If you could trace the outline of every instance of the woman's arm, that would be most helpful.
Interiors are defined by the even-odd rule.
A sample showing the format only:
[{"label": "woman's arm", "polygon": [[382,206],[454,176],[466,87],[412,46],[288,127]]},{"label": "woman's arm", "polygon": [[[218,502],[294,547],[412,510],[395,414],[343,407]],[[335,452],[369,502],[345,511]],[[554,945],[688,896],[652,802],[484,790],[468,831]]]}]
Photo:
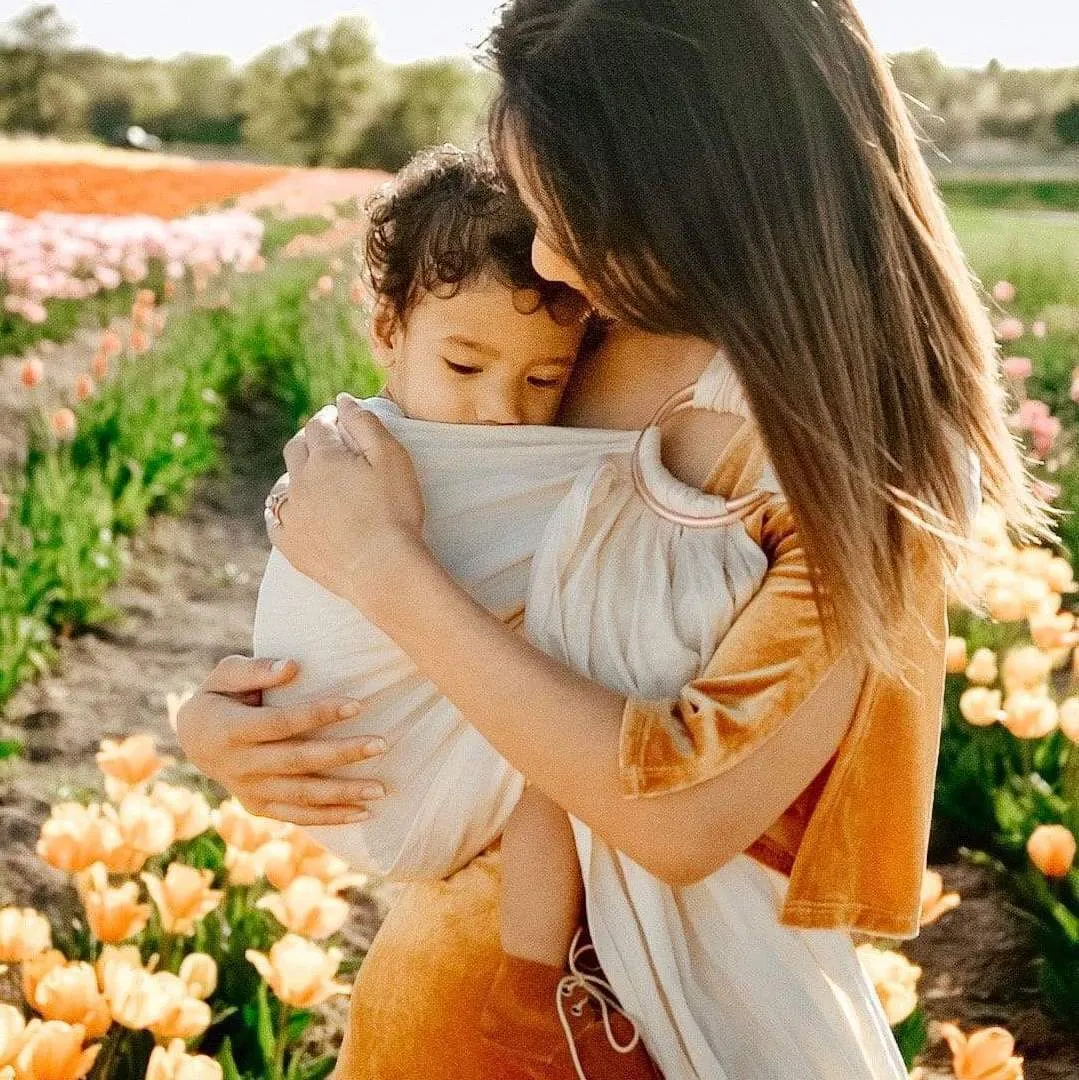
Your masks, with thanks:
[{"label": "woman's arm", "polygon": [[[744,731],[743,754],[712,778],[648,799],[631,798],[621,751],[628,735],[677,703],[636,702],[572,671],[511,631],[460,588],[423,546],[406,540],[383,560],[380,594],[359,587],[352,600],[409,654],[419,668],[506,759],[549,797],[651,873],[673,884],[688,884],[707,876],[753,843],[789,807],[832,757],[850,723],[864,673],[848,655],[827,667],[819,665],[803,700],[764,736],[756,716]],[[806,634],[806,626],[781,626],[780,613],[792,615],[789,597],[783,597],[785,568],[794,560],[788,551],[786,566],[774,571],[736,623],[743,635],[769,632],[786,636],[787,663],[797,636]],[[697,683],[715,680],[730,661],[731,650],[720,652]],[[768,670],[750,671],[760,658],[746,655],[738,679],[771,680]]]},{"label": "woman's arm", "polygon": [[296,567],[350,602],[388,634],[508,761],[553,800],[655,875],[676,884],[702,879],[754,842],[792,804],[833,756],[852,719],[863,672],[849,657],[827,658],[800,545],[779,499],[757,512],[758,541],[770,554],[770,572],[703,673],[670,702],[634,701],[576,673],[515,634],[470,597],[439,564],[422,541],[423,503],[408,454],[377,419],[342,395],[337,409],[325,408],[284,448],[291,484],[280,524],[267,520],[271,540]]}]

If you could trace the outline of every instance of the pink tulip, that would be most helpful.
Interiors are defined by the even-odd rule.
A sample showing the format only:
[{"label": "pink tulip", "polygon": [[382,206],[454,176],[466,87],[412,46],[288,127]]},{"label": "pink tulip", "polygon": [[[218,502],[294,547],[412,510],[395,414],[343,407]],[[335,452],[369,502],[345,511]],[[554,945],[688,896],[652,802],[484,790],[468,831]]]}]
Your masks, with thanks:
[{"label": "pink tulip", "polygon": [[1031,359],[1024,357],[1007,357],[1004,362],[1004,371],[1007,377],[1016,380],[1024,380],[1032,374],[1033,366]]},{"label": "pink tulip", "polygon": [[1032,323],[1031,331],[1034,337],[1038,339],[1044,339],[1047,335],[1048,330],[1047,325],[1044,321],[1039,320]]},{"label": "pink tulip", "polygon": [[1017,340],[1023,336],[1025,329],[1023,322],[1016,318],[1010,317],[1001,321],[996,328],[996,335],[999,340],[1003,342],[1011,342]]},{"label": "pink tulip", "polygon": [[1016,287],[1005,279],[997,282],[993,289],[993,295],[994,299],[1003,304],[1011,303],[1015,299],[1016,293]]},{"label": "pink tulip", "polygon": [[84,401],[92,395],[95,389],[93,380],[89,374],[85,373],[81,373],[77,376],[74,388],[76,400],[80,402]]}]

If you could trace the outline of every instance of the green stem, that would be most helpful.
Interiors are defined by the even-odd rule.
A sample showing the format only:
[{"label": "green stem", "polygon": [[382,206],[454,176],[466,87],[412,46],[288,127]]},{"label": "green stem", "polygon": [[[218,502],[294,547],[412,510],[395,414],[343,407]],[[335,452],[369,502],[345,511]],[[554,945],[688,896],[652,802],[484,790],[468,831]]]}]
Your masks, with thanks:
[{"label": "green stem", "polygon": [[281,1001],[279,1016],[279,1029],[276,1040],[274,1070],[273,1076],[275,1080],[285,1080],[284,1062],[288,1039],[288,1030],[291,1007]]}]

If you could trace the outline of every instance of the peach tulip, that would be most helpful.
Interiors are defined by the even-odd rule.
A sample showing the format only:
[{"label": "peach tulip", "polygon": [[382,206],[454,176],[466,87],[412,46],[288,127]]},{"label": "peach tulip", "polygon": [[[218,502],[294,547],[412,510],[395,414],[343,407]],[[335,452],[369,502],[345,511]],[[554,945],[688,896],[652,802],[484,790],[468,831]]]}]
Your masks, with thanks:
[{"label": "peach tulip", "polygon": [[228,873],[228,879],[231,884],[239,886],[251,885],[262,876],[264,867],[261,851],[250,852],[230,845],[226,845],[225,858],[225,866]]},{"label": "peach tulip", "polygon": [[12,1005],[0,1002],[0,1066],[8,1066],[14,1061],[21,1047],[26,1026],[25,1020],[21,1011]]},{"label": "peach tulip", "polygon": [[0,963],[16,963],[31,959],[51,948],[51,929],[48,920],[32,908],[8,907],[0,910]]},{"label": "peach tulip", "polygon": [[100,1045],[83,1048],[87,1030],[81,1025],[70,1025],[61,1021],[42,1021],[35,1019],[26,1028],[23,1045],[16,1060],[16,1074],[20,1080],[82,1080],[90,1071],[100,1050]]},{"label": "peach tulip", "polygon": [[176,839],[183,841],[192,839],[207,830],[211,823],[211,809],[205,797],[201,793],[184,787],[159,782],[154,784],[149,794],[151,801],[156,805],[167,811],[172,817]]},{"label": "peach tulip", "polygon": [[13,498],[8,494],[0,491],[0,524],[7,520],[10,514],[13,504]]},{"label": "peach tulip", "polygon": [[174,1003],[176,996],[168,982],[160,980],[157,973],[125,963],[115,963],[106,969],[103,991],[115,1021],[124,1027],[134,1030],[145,1030],[159,1022]]},{"label": "peach tulip", "polygon": [[350,993],[350,986],[333,980],[344,954],[337,948],[322,949],[318,945],[290,932],[273,945],[267,955],[251,949],[246,950],[245,955],[281,1001],[292,1006],[305,1009],[319,1006],[334,995]]},{"label": "peach tulip", "polygon": [[41,980],[53,970],[65,966],[68,962],[66,957],[59,949],[50,949],[28,960],[23,962],[21,966],[21,979],[23,994],[27,1002],[32,1002],[36,995],[36,989]]},{"label": "peach tulip", "polygon": [[148,734],[136,734],[121,740],[103,739],[95,758],[99,768],[105,776],[114,779],[130,790],[146,784],[155,777],[168,762],[157,754],[153,737]]},{"label": "peach tulip", "polygon": [[158,972],[153,977],[167,999],[167,1003],[158,1019],[148,1028],[159,1040],[166,1041],[173,1038],[192,1039],[202,1035],[209,1026],[212,1018],[210,1006],[188,992],[187,984],[180,977],[169,972]]},{"label": "peach tulip", "polygon": [[172,816],[168,811],[156,805],[144,793],[133,791],[123,797],[119,806],[105,805],[103,812],[109,827],[102,860],[109,871],[116,873],[137,873],[151,856],[161,854],[171,846],[175,838],[175,828]]},{"label": "peach tulip", "polygon": [[1076,852],[1076,840],[1071,831],[1061,824],[1039,825],[1027,840],[1027,851],[1032,862],[1047,877],[1065,877],[1073,865]]},{"label": "peach tulip", "polygon": [[1003,718],[1001,707],[1001,691],[979,686],[974,686],[967,689],[961,696],[959,704],[960,713],[967,722],[975,726],[984,727],[990,726]]},{"label": "peach tulip", "polygon": [[949,674],[958,674],[964,672],[968,664],[967,642],[963,637],[949,636],[946,646],[946,669]]},{"label": "peach tulip", "polygon": [[93,380],[88,373],[80,373],[77,377],[74,386],[75,399],[79,402],[83,402],[93,395],[95,387]]},{"label": "peach tulip", "polygon": [[99,988],[94,968],[87,962],[73,962],[52,968],[36,985],[34,995],[28,1003],[47,1020],[60,1020],[70,1024],[80,1024],[85,1027],[89,1039],[100,1039],[112,1024],[112,1017],[107,1002]]},{"label": "peach tulip", "polygon": [[1048,678],[1052,667],[1050,658],[1042,649],[1032,645],[1012,649],[1005,656],[1002,672],[1002,682],[1007,690],[1032,689],[1042,686]]},{"label": "peach tulip", "polygon": [[223,1080],[223,1068],[219,1063],[203,1055],[192,1055],[187,1053],[184,1041],[178,1037],[169,1041],[168,1048],[158,1045],[152,1051],[147,1068],[145,1080]]},{"label": "peach tulip", "polygon": [[943,879],[939,872],[927,869],[924,873],[921,894],[921,909],[920,926],[925,926],[935,922],[943,915],[957,907],[960,903],[959,894],[954,892],[945,894],[943,890]]},{"label": "peach tulip", "polygon": [[53,433],[57,438],[63,441],[68,441],[74,438],[77,425],[76,419],[72,409],[65,407],[61,407],[54,412],[50,419],[50,426]]},{"label": "peach tulip", "polygon": [[110,944],[116,944],[141,932],[149,921],[151,910],[148,904],[139,902],[138,885],[132,881],[127,881],[116,887],[109,887],[104,864],[98,863],[79,877],[78,883],[83,901],[90,930],[99,941]]},{"label": "peach tulip", "polygon": [[1022,598],[1016,590],[1004,587],[991,589],[986,597],[986,605],[992,618],[1001,622],[1013,622],[1024,618],[1024,606]]},{"label": "peach tulip", "polygon": [[1035,645],[1040,649],[1051,651],[1064,647],[1070,647],[1074,642],[1073,632],[1076,617],[1070,612],[1061,612],[1057,614],[1032,616],[1030,620],[1030,633]]},{"label": "peach tulip", "polygon": [[263,846],[259,851],[263,861],[263,872],[269,882],[277,889],[284,890],[298,876],[313,876],[328,885],[347,875],[348,865],[345,861],[335,856],[301,829],[289,825],[277,839]]},{"label": "peach tulip", "polygon": [[93,377],[103,381],[108,375],[110,370],[110,358],[100,351],[92,357],[90,370]]},{"label": "peach tulip", "polygon": [[1034,337],[1040,340],[1045,338],[1048,332],[1048,328],[1046,322],[1042,320],[1037,320],[1032,323],[1031,330]]},{"label": "peach tulip", "polygon": [[916,984],[923,971],[920,967],[911,963],[898,952],[877,948],[867,943],[857,947],[856,951],[859,959],[882,1004],[890,1026],[896,1026],[912,1014],[918,1003]]},{"label": "peach tulip", "polygon": [[348,903],[336,895],[319,879],[308,876],[299,876],[294,879],[283,892],[267,894],[257,902],[256,907],[269,911],[285,929],[293,933],[318,940],[326,938],[339,931],[347,919],[349,911]]},{"label": "peach tulip", "polygon": [[221,890],[212,889],[213,870],[201,870],[179,863],[170,863],[163,879],[145,872],[140,875],[157,908],[163,925],[167,932],[189,936],[195,933],[195,923],[217,907],[223,894]]},{"label": "peach tulip", "polygon": [[1021,690],[1012,692],[1004,702],[1004,716],[1000,721],[1015,737],[1023,739],[1037,739],[1046,737],[1056,729],[1058,721],[1057,703],[1042,692]]},{"label": "peach tulip", "polygon": [[218,972],[216,961],[208,954],[195,952],[188,955],[182,961],[179,972],[179,976],[186,986],[189,995],[202,1000],[207,1000],[217,986]]},{"label": "peach tulip", "polygon": [[979,685],[988,685],[996,681],[998,675],[997,658],[993,650],[984,647],[977,649],[966,668],[966,677],[972,683]]},{"label": "peach tulip", "polygon": [[1058,713],[1059,728],[1072,743],[1079,743],[1079,697],[1072,696],[1066,699],[1060,703]]},{"label": "peach tulip", "polygon": [[289,828],[286,824],[275,820],[250,814],[234,797],[222,802],[213,815],[215,829],[228,844],[249,852],[257,851],[262,845],[278,837]]},{"label": "peach tulip", "polygon": [[1014,1037],[1003,1027],[992,1027],[978,1030],[968,1037],[953,1023],[940,1023],[937,1028],[948,1042],[953,1058],[952,1067],[957,1080],[1023,1080],[1022,1057],[1014,1055]]},{"label": "peach tulip", "polygon": [[1049,585],[1056,593],[1070,593],[1076,591],[1073,567],[1067,559],[1060,557],[1054,557],[1048,565],[1046,577]]},{"label": "peach tulip", "polygon": [[1013,284],[1005,280],[1001,280],[996,283],[993,289],[992,294],[995,300],[1003,304],[1011,303],[1015,299],[1017,291]]}]

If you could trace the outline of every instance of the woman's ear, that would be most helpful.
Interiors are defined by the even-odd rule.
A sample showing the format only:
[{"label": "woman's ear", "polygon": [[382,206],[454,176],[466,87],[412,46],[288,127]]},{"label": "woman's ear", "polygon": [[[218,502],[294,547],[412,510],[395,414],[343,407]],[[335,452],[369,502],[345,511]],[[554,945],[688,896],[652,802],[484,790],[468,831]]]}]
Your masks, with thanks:
[{"label": "woman's ear", "polygon": [[379,298],[373,306],[369,324],[369,342],[375,358],[384,369],[393,366],[400,331],[400,326],[391,305],[385,299]]}]

